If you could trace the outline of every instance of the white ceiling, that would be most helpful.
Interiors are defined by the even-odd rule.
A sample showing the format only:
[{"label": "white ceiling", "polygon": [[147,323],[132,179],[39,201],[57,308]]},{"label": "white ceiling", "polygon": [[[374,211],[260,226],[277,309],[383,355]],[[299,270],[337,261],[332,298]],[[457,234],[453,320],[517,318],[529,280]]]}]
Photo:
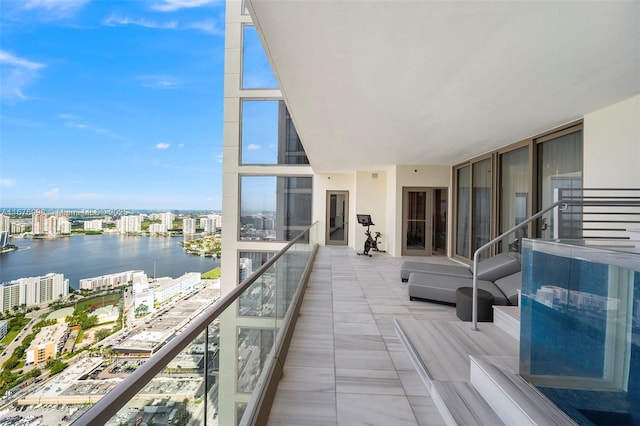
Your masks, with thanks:
[{"label": "white ceiling", "polygon": [[249,8],[265,45],[281,88],[315,172],[333,172],[380,169],[390,165],[442,164],[450,165],[579,118],[585,114],[640,93],[640,1],[615,2],[611,1],[427,1],[249,0]]}]

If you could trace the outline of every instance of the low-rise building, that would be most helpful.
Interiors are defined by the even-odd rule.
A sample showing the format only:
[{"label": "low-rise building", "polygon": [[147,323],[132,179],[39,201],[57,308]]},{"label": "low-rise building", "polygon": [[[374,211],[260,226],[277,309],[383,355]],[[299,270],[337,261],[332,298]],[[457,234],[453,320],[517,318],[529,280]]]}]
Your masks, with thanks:
[{"label": "low-rise building", "polygon": [[112,288],[132,282],[135,274],[144,273],[142,270],[134,270],[128,271],[111,274],[96,277],[80,279],[78,288],[88,290],[95,290],[99,288]]},{"label": "low-rise building", "polygon": [[69,334],[69,328],[67,324],[56,324],[48,327],[43,327],[25,352],[26,358],[26,364],[36,364],[47,361],[49,359],[55,359],[62,350]]}]

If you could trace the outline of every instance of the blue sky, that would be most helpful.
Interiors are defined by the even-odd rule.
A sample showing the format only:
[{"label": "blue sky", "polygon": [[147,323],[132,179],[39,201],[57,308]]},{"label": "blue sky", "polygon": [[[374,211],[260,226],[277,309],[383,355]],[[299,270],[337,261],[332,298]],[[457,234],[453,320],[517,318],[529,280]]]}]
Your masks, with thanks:
[{"label": "blue sky", "polygon": [[120,1],[108,0],[0,0],[0,208],[19,207],[65,207],[175,209],[221,209],[221,186],[224,31],[224,1],[195,0]]}]

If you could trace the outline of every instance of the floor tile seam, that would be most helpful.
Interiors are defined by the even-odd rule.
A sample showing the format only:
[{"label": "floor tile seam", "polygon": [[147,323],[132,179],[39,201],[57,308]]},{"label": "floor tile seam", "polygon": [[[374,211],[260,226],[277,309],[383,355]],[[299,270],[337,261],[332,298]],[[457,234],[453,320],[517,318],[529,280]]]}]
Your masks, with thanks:
[{"label": "floor tile seam", "polygon": [[[333,390],[335,413],[335,424],[338,425],[338,420],[339,416],[338,409],[337,379],[336,362],[336,350],[335,352],[336,345],[335,330],[336,329],[332,328],[333,352]],[[334,291],[333,280],[334,276],[333,275],[334,271],[333,264],[333,256],[331,256],[329,266],[331,284],[329,287],[331,291],[331,302],[329,308],[330,308],[332,321],[335,325],[335,307],[334,303],[336,302]],[[333,251],[329,252],[333,254]]]}]

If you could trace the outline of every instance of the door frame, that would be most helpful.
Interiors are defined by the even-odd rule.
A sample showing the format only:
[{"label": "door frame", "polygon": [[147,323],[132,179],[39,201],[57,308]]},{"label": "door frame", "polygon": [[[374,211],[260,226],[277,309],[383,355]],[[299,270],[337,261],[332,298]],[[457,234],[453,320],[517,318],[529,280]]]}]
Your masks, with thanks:
[{"label": "door frame", "polygon": [[[402,225],[401,248],[401,256],[430,256],[432,253],[432,246],[431,242],[433,238],[433,192],[434,188],[430,187],[402,187]],[[408,207],[408,192],[425,192],[425,235],[424,237],[425,249],[421,250],[409,249],[407,246],[408,216],[409,205]]]},{"label": "door frame", "polygon": [[[402,187],[402,210],[401,214],[402,218],[401,251],[401,256],[429,256],[433,254],[436,229],[436,217],[438,206],[436,206],[436,198],[437,191],[443,191],[446,195],[449,188],[442,187],[406,186],[408,187]],[[407,248],[408,215],[409,209],[407,196],[409,192],[425,192],[426,195],[425,200],[425,249],[417,250]],[[446,231],[446,222],[444,226]],[[444,239],[447,240],[446,234]]]},{"label": "door frame", "polygon": [[[326,190],[326,211],[325,218],[326,216],[325,237],[325,245],[329,245],[348,246],[349,217],[349,191],[345,190]],[[331,212],[330,207],[331,206],[330,199],[332,195],[344,195],[344,225],[343,223],[344,231],[344,238],[341,240],[330,240],[331,233],[330,216]]]}]

